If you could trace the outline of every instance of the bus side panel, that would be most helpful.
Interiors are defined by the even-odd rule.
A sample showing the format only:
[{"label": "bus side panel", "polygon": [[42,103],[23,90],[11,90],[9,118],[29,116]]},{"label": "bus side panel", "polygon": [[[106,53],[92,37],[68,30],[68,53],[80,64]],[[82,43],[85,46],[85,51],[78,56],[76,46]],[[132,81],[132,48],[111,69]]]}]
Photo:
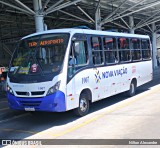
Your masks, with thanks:
[{"label": "bus side panel", "polygon": [[69,110],[73,109],[78,107],[79,103],[79,95],[76,95],[75,92],[75,78],[73,77],[69,82],[66,87],[66,109]]},{"label": "bus side panel", "polygon": [[137,86],[143,85],[144,84],[152,80],[153,71],[152,66],[152,61],[150,60],[151,61],[146,61],[137,63],[133,66],[135,66],[133,70],[132,68],[132,71],[136,71],[137,75]]},{"label": "bus side panel", "polygon": [[92,94],[92,98],[98,97],[97,96],[95,92],[93,92],[93,84],[92,86],[93,82],[92,69],[85,69],[87,70],[83,70],[74,75],[74,76],[69,82],[67,85],[67,102],[66,100],[67,110],[68,110],[76,108],[79,106],[79,98],[81,93],[84,89],[88,89],[90,90]]},{"label": "bus side panel", "polygon": [[97,69],[99,72],[100,77],[101,77],[100,81],[101,81],[99,93],[101,94],[100,97],[92,101],[95,101],[111,96],[122,92],[127,90],[129,87],[129,69],[128,65],[127,64],[125,65],[114,65],[102,67]]},{"label": "bus side panel", "polygon": [[102,72],[105,71],[106,67],[102,68],[95,69],[93,68],[83,70],[77,73],[70,81],[67,85],[67,102],[66,100],[67,106],[67,110],[69,110],[75,108],[79,106],[79,98],[82,91],[86,89],[90,91],[92,95],[91,102],[93,102],[108,96],[110,96],[110,89],[108,81],[107,83],[107,79],[104,81],[102,81]]},{"label": "bus side panel", "polygon": [[91,91],[92,95],[92,100],[90,101],[94,102],[107,97],[123,92],[129,90],[132,79],[135,78],[137,81],[137,86],[139,86],[148,82],[152,80],[152,61],[143,61],[145,62],[130,63],[118,65],[100,67],[83,70],[77,73],[67,85],[67,110],[69,110],[75,108],[79,106],[79,98],[81,93],[84,89],[88,89]]},{"label": "bus side panel", "polygon": [[[119,65],[121,66],[108,66],[86,69],[87,70],[83,70],[77,73],[67,85],[67,110],[72,109],[78,107],[79,103],[79,99],[81,92],[85,89],[89,89],[91,92],[92,96],[91,101],[94,102],[101,99],[114,95],[123,91],[121,90],[122,82],[126,77],[127,71],[123,65]],[[129,87],[126,87],[126,91],[128,88]]]}]

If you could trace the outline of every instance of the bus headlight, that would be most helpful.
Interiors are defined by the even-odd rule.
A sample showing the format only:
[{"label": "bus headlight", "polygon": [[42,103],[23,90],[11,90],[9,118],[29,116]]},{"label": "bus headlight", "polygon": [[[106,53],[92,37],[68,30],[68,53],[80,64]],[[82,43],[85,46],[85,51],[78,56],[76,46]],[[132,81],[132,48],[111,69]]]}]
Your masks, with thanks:
[{"label": "bus headlight", "polygon": [[10,86],[8,84],[7,87],[7,91],[12,94],[14,95],[14,93]]},{"label": "bus headlight", "polygon": [[58,90],[59,90],[59,88],[61,81],[58,81],[55,85],[50,88],[49,89],[47,93],[47,95],[53,94],[54,93]]}]

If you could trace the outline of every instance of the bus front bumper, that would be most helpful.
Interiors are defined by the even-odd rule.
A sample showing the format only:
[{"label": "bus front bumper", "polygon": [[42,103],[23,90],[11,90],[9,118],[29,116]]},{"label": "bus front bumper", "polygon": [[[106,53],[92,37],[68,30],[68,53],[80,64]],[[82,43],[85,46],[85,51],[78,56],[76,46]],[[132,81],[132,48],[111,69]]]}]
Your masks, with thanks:
[{"label": "bus front bumper", "polygon": [[57,112],[61,112],[66,111],[65,98],[65,94],[63,92],[59,91],[58,91],[53,94],[45,96],[46,97],[32,98],[25,98],[17,97],[9,93],[7,93],[9,105],[10,108],[15,110],[19,110],[34,111],[40,111]]}]

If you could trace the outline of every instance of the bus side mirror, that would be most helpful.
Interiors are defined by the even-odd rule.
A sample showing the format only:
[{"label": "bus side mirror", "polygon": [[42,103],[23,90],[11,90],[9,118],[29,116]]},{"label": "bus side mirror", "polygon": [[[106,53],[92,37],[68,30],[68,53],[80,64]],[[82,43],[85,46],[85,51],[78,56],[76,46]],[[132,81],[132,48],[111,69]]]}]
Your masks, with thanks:
[{"label": "bus side mirror", "polygon": [[76,41],[76,38],[74,37],[72,37],[72,41]]}]

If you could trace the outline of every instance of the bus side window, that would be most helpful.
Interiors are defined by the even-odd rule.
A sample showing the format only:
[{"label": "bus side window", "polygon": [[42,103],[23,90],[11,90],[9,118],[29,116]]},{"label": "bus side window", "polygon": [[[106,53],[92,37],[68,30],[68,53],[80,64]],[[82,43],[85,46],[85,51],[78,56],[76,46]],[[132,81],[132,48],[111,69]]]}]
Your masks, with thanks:
[{"label": "bus side window", "polygon": [[86,41],[74,41],[74,43],[73,43],[71,51],[70,50],[69,63],[68,61],[69,67],[68,65],[69,69],[69,76],[72,76],[76,71],[82,67],[86,66],[88,62],[88,54],[87,45]]},{"label": "bus side window", "polygon": [[114,38],[108,37],[104,37],[103,40],[104,50],[105,60],[107,64],[111,64],[119,62],[118,61],[117,51],[116,46],[116,39]]},{"label": "bus side window", "polygon": [[[78,66],[84,65],[87,64],[88,58],[88,53],[85,43],[85,41],[75,41],[73,45],[72,50],[70,54],[70,59],[69,63],[71,63]],[[73,57],[74,58],[74,62],[70,62],[72,61],[71,60],[73,61]]]},{"label": "bus side window", "polygon": [[148,39],[142,39],[141,42],[142,56],[143,60],[147,60],[151,58],[151,51],[149,41]]},{"label": "bus side window", "polygon": [[101,38],[99,37],[91,37],[91,45],[92,49],[93,63],[95,65],[99,65],[103,63],[103,54],[101,44]]},{"label": "bus side window", "polygon": [[130,41],[131,47],[131,49],[140,49],[140,40],[136,38],[132,38]]},{"label": "bus side window", "polygon": [[118,46],[119,54],[120,62],[127,62],[131,60],[131,53],[129,47],[129,39],[124,37],[120,37],[122,38],[118,38]]},{"label": "bus side window", "polygon": [[142,56],[141,54],[140,45],[140,40],[137,38],[131,38],[130,41],[130,46],[131,44],[130,48],[131,46],[131,50],[132,60],[135,61],[140,61]]},{"label": "bus side window", "polygon": [[86,45],[86,42],[85,44],[86,41],[77,41],[74,43],[75,57],[77,61],[77,66],[79,66],[87,64],[88,58],[88,53]]},{"label": "bus side window", "polygon": [[121,49],[129,49],[129,39],[127,38],[122,37],[124,38],[119,38],[118,41],[118,48]]}]

